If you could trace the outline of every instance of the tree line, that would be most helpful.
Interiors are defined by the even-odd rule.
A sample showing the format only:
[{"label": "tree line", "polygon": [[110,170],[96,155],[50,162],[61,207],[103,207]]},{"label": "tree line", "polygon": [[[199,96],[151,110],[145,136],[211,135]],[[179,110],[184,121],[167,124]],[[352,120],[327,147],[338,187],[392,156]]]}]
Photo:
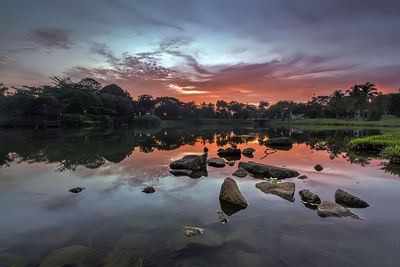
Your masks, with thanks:
[{"label": "tree line", "polygon": [[20,88],[8,88],[0,83],[0,124],[15,121],[32,121],[38,106],[45,105],[52,107],[57,111],[58,118],[66,125],[79,126],[96,122],[102,125],[118,125],[134,123],[135,118],[155,116],[163,120],[190,119],[234,119],[267,118],[280,120],[302,118],[356,118],[366,120],[380,120],[383,115],[391,115],[400,116],[400,93],[382,94],[373,83],[356,84],[347,90],[336,90],[329,96],[315,96],[307,102],[279,101],[272,105],[266,101],[261,101],[257,104],[242,103],[237,101],[231,101],[219,100],[215,103],[207,103],[183,102],[173,97],[154,97],[146,94],[138,96],[135,101],[129,93],[115,84],[103,86],[97,81],[91,78],[85,78],[78,82],[73,82],[70,78],[51,77],[51,85],[35,86],[24,86]]}]

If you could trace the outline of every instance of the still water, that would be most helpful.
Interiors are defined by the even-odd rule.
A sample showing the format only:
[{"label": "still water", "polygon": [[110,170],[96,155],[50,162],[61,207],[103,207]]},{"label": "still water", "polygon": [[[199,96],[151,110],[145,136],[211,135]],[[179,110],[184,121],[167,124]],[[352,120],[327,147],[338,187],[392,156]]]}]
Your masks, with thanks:
[{"label": "still water", "polygon": [[[346,130],[314,131],[299,129],[229,129],[187,128],[155,130],[126,130],[115,132],[89,132],[6,130],[0,131],[0,266],[56,266],[60,262],[68,262],[67,266],[394,266],[400,261],[400,178],[396,171],[386,167],[382,161],[365,156],[357,156],[347,150],[346,145],[351,138],[379,133],[379,130],[351,129]],[[251,177],[239,178],[231,176],[240,161],[252,161],[294,169],[307,176],[306,180],[291,178],[286,180],[296,183],[295,202],[290,202],[274,195],[265,194],[254,186],[262,180]],[[217,149],[235,144],[242,149],[250,147],[255,148],[254,158],[242,157],[235,165],[222,168],[207,167],[207,176],[196,179],[172,176],[169,172],[170,162],[189,154],[202,154],[204,147],[209,148],[209,157],[216,157]],[[338,187],[367,201],[371,206],[364,209],[350,209],[365,220],[349,218],[322,218],[301,203],[298,191],[305,188],[319,195],[321,199],[334,201],[333,195]],[[226,177],[233,177],[250,206],[227,217],[229,221],[226,225],[219,222],[216,211],[223,209],[218,199],[221,184]],[[261,141],[276,136],[290,136],[296,142],[290,150],[267,150]],[[205,228],[204,236],[186,238],[183,232],[185,225]],[[157,190],[152,195],[140,191],[151,184]],[[78,194],[69,193],[69,189],[77,186],[87,188]],[[51,253],[54,261],[48,265],[44,259]],[[314,170],[316,163],[325,167],[321,173]]]}]

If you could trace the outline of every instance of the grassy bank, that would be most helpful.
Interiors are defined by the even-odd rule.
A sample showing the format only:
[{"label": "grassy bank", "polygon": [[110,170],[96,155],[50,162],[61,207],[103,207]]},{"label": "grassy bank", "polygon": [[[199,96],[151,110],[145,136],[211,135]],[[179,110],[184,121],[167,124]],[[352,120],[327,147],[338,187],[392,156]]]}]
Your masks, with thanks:
[{"label": "grassy bank", "polygon": [[393,163],[400,164],[400,128],[396,128],[379,135],[370,136],[362,138],[355,139],[351,141],[351,148],[355,150],[366,150],[380,152],[381,157],[388,159]]},{"label": "grassy bank", "polygon": [[400,118],[393,118],[377,121],[372,121],[352,120],[340,119],[328,118],[326,119],[307,119],[289,120],[283,121],[277,120],[271,121],[271,125],[275,125],[279,126],[286,125],[294,125],[315,126],[319,125],[324,126],[357,126],[370,127],[368,126],[375,127],[400,127]]}]

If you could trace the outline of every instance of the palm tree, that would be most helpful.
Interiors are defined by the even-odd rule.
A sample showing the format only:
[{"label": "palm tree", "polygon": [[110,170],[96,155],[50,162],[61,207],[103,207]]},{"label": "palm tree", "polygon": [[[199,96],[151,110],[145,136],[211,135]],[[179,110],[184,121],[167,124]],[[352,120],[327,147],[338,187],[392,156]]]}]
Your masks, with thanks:
[{"label": "palm tree", "polygon": [[364,119],[367,109],[368,105],[372,100],[374,97],[378,95],[377,90],[377,89],[374,84],[370,82],[366,82],[365,84],[356,84],[346,91],[349,95],[349,100],[347,104],[347,109],[354,112],[355,113],[359,113],[360,117]]},{"label": "palm tree", "polygon": [[330,97],[330,99],[328,103],[328,108],[331,112],[335,113],[336,118],[339,118],[342,113],[343,113],[344,109],[344,96],[345,94],[340,90],[335,90],[333,94]]}]

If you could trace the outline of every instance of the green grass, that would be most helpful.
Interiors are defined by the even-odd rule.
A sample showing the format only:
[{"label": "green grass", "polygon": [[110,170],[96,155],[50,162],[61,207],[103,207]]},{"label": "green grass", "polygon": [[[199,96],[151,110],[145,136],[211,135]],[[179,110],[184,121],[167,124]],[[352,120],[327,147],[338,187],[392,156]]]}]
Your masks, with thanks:
[{"label": "green grass", "polygon": [[368,145],[385,147],[390,146],[395,146],[400,145],[400,128],[396,128],[388,131],[380,135],[375,135],[362,138],[355,139],[351,141],[352,146],[353,145]]},{"label": "green grass", "polygon": [[277,121],[271,121],[271,125],[305,125],[314,126],[319,125],[340,126],[360,126],[395,127],[400,127],[400,118],[391,118],[378,121],[370,121],[356,120],[340,119],[328,118],[322,119],[305,119],[291,120],[281,121],[275,120]]}]

